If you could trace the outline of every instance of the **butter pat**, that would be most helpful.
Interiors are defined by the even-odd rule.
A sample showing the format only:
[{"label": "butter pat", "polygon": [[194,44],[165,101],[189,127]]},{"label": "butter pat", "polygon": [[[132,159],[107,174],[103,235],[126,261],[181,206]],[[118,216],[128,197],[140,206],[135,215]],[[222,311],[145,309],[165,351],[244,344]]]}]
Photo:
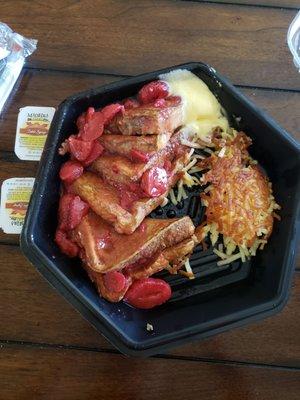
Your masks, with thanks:
[{"label": "butter pat", "polygon": [[210,135],[216,127],[220,127],[224,130],[228,129],[228,121],[221,111],[221,105],[205,83],[193,73],[187,70],[176,70],[169,73],[161,75],[159,78],[168,84],[170,95],[179,96],[182,98],[184,110],[184,125],[189,132],[197,135],[200,139],[209,140]]},{"label": "butter pat", "polygon": [[21,108],[18,117],[15,145],[15,153],[19,159],[24,160],[39,161],[41,156],[50,126],[53,117],[56,109],[52,107],[46,107],[26,106],[28,107]]}]

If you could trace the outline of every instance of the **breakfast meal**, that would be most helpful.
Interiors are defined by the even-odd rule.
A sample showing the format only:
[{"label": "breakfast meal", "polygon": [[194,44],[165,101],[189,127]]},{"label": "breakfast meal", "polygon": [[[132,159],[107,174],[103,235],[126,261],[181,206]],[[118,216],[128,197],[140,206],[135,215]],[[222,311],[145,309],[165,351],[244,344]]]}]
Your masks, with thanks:
[{"label": "breakfast meal", "polygon": [[[237,260],[244,262],[265,246],[273,228],[274,217],[280,219],[275,210],[280,208],[273,197],[271,183],[248,151],[252,140],[243,132],[238,132],[230,126],[226,112],[204,82],[188,70],[178,70],[159,76],[158,80],[145,84],[135,96],[96,110],[90,106],[76,121],[78,133],[72,134],[60,145],[59,154],[70,158],[60,168],[61,191],[55,240],[61,251],[69,257],[79,257],[87,274],[96,287],[101,297],[111,302],[118,302],[122,300],[136,308],[147,309],[163,304],[172,297],[171,286],[164,280],[152,275],[164,270],[172,274],[181,274],[191,279],[195,278],[189,260],[195,248],[201,244],[203,249],[210,243],[214,252],[219,258],[218,265],[225,265]],[[198,191],[199,201],[205,209],[204,218],[197,227],[188,215],[177,218],[154,218],[151,213],[159,207],[184,202],[188,197],[188,190],[195,187]]]}]

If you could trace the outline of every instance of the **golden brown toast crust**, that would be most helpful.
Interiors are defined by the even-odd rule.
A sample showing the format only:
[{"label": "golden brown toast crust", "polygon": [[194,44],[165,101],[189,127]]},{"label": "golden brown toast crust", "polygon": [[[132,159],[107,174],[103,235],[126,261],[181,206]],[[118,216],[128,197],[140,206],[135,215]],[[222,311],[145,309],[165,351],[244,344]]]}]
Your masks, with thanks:
[{"label": "golden brown toast crust", "polygon": [[146,218],[143,223],[142,227],[129,236],[120,234],[115,231],[112,226],[107,223],[93,212],[89,212],[82,220],[80,224],[73,230],[73,238],[85,252],[85,259],[88,266],[98,272],[106,272],[112,270],[119,270],[130,264],[133,264],[143,258],[152,258],[158,253],[169,247],[174,245],[192,236],[194,232],[194,226],[191,220],[188,216],[177,219],[158,219]]},{"label": "golden brown toast crust", "polygon": [[162,108],[158,108],[152,105],[145,105],[135,108],[127,110],[125,112],[122,116],[118,116],[112,121],[111,126],[107,129],[112,131],[112,133],[118,132],[124,135],[158,135],[167,132],[174,132],[175,129],[182,125],[183,121],[183,107],[182,103],[177,104],[171,104]]},{"label": "golden brown toast crust", "polygon": [[129,276],[133,279],[140,279],[148,277],[166,268],[172,264],[172,269],[182,266],[182,261],[186,259],[192,252],[197,242],[192,238],[188,238],[173,246],[169,247],[162,251],[154,261],[149,264],[145,266],[138,267],[133,269],[129,272]]},{"label": "golden brown toast crust", "polygon": [[159,135],[127,136],[123,135],[105,134],[101,136],[98,140],[103,145],[105,149],[111,153],[121,155],[126,157],[131,158],[131,154],[132,150],[138,150],[143,153],[150,155],[160,150],[165,147],[169,140],[173,132],[167,132]]}]

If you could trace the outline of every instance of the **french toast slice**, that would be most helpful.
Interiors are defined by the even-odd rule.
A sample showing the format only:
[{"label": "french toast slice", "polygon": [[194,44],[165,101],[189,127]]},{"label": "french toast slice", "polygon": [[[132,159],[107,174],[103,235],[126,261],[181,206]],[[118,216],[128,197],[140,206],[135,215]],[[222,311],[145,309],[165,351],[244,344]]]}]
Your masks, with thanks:
[{"label": "french toast slice", "polygon": [[100,143],[108,152],[119,155],[124,156],[130,159],[134,158],[134,151],[138,151],[143,154],[149,156],[165,147],[171,137],[173,132],[167,132],[156,135],[130,136],[110,134],[104,134],[98,139]]},{"label": "french toast slice", "polygon": [[124,135],[158,135],[167,132],[172,132],[183,124],[184,116],[184,109],[182,101],[178,100],[178,98],[172,98],[168,99],[165,99],[163,106],[158,106],[154,104],[148,104],[127,110],[121,115],[116,116],[106,129],[112,133],[120,133]]},{"label": "french toast slice", "polygon": [[103,273],[114,270],[121,270],[126,267],[139,262],[144,265],[148,261],[154,260],[165,249],[175,245],[192,236],[195,228],[191,219],[187,216],[181,218],[167,219],[161,219],[145,218],[141,227],[130,235],[126,235],[117,233],[110,224],[109,224],[91,210],[82,220],[78,226],[72,232],[72,238],[83,251],[85,264],[94,271]]}]

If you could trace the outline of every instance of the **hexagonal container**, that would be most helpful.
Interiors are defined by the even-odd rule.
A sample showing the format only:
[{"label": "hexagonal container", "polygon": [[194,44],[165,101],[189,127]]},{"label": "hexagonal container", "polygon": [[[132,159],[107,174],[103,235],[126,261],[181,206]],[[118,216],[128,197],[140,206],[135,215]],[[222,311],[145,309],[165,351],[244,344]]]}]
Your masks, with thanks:
[{"label": "hexagonal container", "polygon": [[[193,62],[129,78],[71,96],[61,103],[55,114],[45,146],[21,237],[21,249],[39,272],[102,334],[124,354],[138,356],[148,356],[196,339],[200,339],[265,318],[280,311],[287,301],[294,268],[296,244],[299,238],[300,160],[300,147],[283,129],[211,67],[201,63]],[[57,154],[60,143],[76,130],[76,118],[90,106],[97,108],[133,95],[146,83],[156,79],[159,75],[179,68],[190,70],[204,81],[219,100],[237,129],[243,129],[254,141],[249,151],[265,170],[273,184],[274,197],[281,206],[281,221],[276,223],[266,248],[246,263],[236,262],[221,268],[216,265],[216,258],[211,249],[203,252],[199,246],[192,256],[191,263],[196,276],[192,281],[179,276],[163,276],[172,286],[173,294],[171,300],[162,306],[149,310],[135,309],[124,303],[111,303],[99,297],[95,288],[78,262],[63,255],[54,242],[54,234],[56,226],[60,184],[58,174],[61,164],[66,160]],[[166,216],[189,214],[195,220],[202,218],[203,212],[198,195],[191,191],[182,209],[170,206],[166,210]],[[159,218],[165,214],[155,211],[152,216]],[[153,331],[146,330],[147,322],[153,326]]]}]

